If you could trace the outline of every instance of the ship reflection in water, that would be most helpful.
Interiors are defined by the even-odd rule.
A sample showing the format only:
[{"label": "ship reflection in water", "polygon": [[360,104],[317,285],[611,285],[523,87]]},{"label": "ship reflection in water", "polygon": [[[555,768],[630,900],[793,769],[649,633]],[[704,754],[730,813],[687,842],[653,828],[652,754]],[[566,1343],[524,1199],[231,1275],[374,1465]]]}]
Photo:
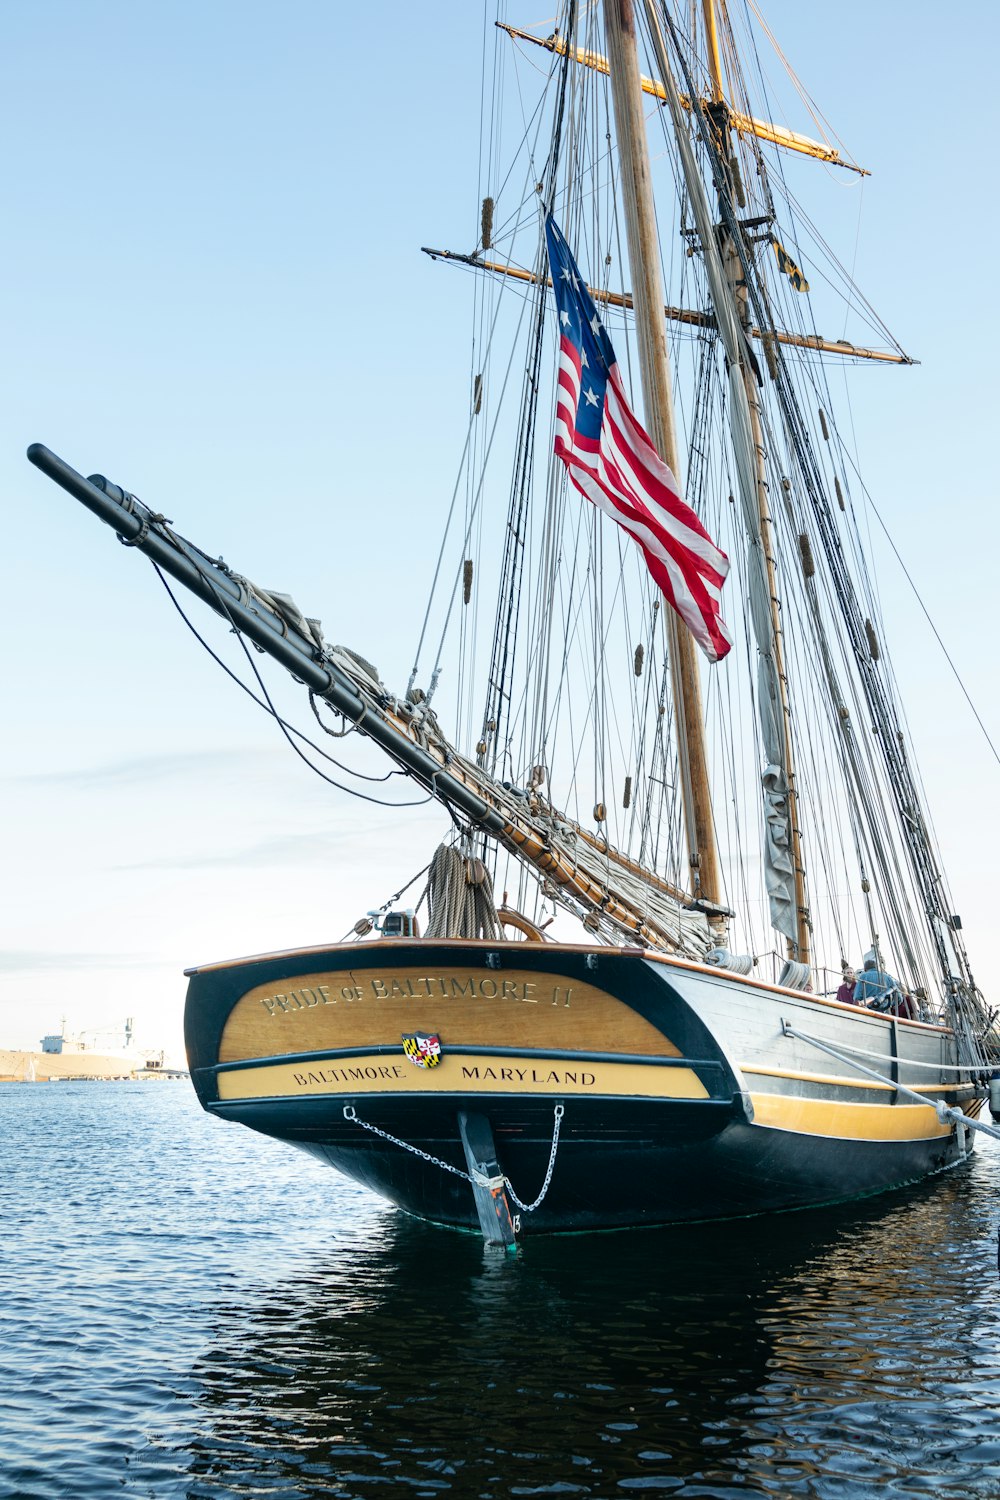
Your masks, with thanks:
[{"label": "ship reflection in water", "polygon": [[[627,1493],[871,1495],[876,1482],[895,1477],[906,1493],[943,1484],[950,1495],[995,1495],[1000,1489],[996,1347],[997,1302],[994,1269],[968,1229],[987,1231],[985,1202],[971,1223],[967,1172],[921,1193],[856,1209],[705,1229],[535,1241],[515,1260],[486,1250],[477,1240],[389,1215],[377,1240],[324,1254],[305,1275],[293,1274],[249,1305],[220,1303],[215,1336],[196,1368],[204,1435],[192,1448],[191,1496],[241,1494],[588,1495]],[[992,1347],[992,1370],[976,1368],[978,1353]]]},{"label": "ship reflection in water", "polygon": [[411,1221],[307,1156],[205,1116],[189,1088],[69,1082],[58,1089],[0,1085],[0,1133],[7,1144],[0,1187],[5,1253],[0,1269],[0,1498],[102,1500],[113,1494],[163,1500],[294,1500],[410,1496],[500,1499],[530,1495],[810,1496],[868,1500],[882,1480],[891,1494],[994,1498],[1000,1491],[1000,1311],[996,1261],[999,1150],[992,1141],[966,1166],[914,1189],[844,1208],[701,1227],[529,1240],[516,1258],[486,1249],[479,1237]]}]

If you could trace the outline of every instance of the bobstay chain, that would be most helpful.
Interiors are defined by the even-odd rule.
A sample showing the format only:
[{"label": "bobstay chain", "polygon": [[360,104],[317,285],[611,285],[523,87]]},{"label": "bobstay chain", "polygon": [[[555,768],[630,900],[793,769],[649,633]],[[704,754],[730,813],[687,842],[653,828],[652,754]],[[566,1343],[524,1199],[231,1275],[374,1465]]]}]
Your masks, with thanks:
[{"label": "bobstay chain", "polygon": [[557,1157],[561,1124],[566,1107],[560,1102],[555,1105],[553,1131],[549,1158],[541,1190],[535,1200],[529,1204],[524,1203],[517,1194],[506,1174],[488,1177],[480,1173],[470,1174],[408,1142],[359,1117],[353,1105],[348,1104],[343,1107],[344,1118],[377,1136],[475,1186],[488,1188],[493,1193],[504,1187],[522,1213],[533,1213],[544,1200],[549,1189]]}]

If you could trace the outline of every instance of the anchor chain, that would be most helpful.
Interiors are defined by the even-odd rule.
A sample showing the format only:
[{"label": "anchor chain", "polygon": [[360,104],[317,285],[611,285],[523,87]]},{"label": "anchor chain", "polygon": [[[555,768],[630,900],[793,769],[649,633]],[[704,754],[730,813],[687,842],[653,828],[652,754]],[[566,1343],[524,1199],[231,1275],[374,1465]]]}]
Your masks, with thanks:
[{"label": "anchor chain", "polygon": [[530,1205],[521,1201],[506,1174],[491,1178],[479,1173],[472,1175],[357,1116],[353,1105],[344,1105],[343,1114],[345,1119],[360,1126],[371,1133],[440,1168],[472,1184],[495,1189],[502,1184],[506,1188],[517,1207],[523,1212],[530,1213],[539,1207],[547,1194],[553,1173],[558,1149],[561,1122],[565,1112],[564,1104],[557,1103],[554,1110],[554,1128],[548,1164],[540,1193]]},{"label": "anchor chain", "polygon": [[[407,1142],[398,1138],[357,1116],[353,1106],[345,1105],[343,1110],[344,1118],[350,1122],[355,1123],[372,1133],[438,1167],[472,1184],[473,1179],[469,1174]],[[489,1179],[481,1178],[483,1184],[487,1183]]]},{"label": "anchor chain", "polygon": [[561,1122],[565,1111],[563,1104],[556,1104],[554,1112],[554,1127],[549,1160],[544,1180],[539,1194],[531,1204],[524,1204],[514,1190],[509,1178],[504,1177],[504,1181],[513,1201],[522,1212],[529,1213],[538,1208],[546,1196],[552,1176],[557,1155]]}]

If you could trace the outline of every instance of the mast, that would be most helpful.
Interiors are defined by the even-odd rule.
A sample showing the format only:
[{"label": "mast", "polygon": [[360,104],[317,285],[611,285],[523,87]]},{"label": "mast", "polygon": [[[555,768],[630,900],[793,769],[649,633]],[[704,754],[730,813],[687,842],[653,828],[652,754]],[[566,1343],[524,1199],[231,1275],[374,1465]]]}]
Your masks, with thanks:
[{"label": "mast", "polygon": [[[754,444],[757,510],[768,588],[769,605],[782,723],[788,793],[788,811],[795,891],[796,940],[788,939],[789,957],[805,964],[810,964],[810,930],[795,767],[791,729],[791,717],[780,606],[777,588],[773,526],[770,512],[760,400],[755,379],[744,358],[739,362],[749,410]],[[723,91],[719,42],[714,0],[702,0],[712,92],[712,124],[725,160],[728,175],[732,149],[728,109]],[[751,319],[748,306],[748,293],[740,259],[729,233],[723,233],[722,262],[733,293],[745,334],[749,337]]]},{"label": "mast", "polygon": [[[680,471],[663,309],[664,299],[642,103],[633,0],[605,0],[604,8],[613,102],[620,157],[628,249],[631,268],[645,414],[654,446],[676,476]],[[679,760],[693,896],[718,904],[721,900],[721,884],[711,799],[698,662],[693,638],[670,610],[666,612]]]},{"label": "mast", "polygon": [[703,12],[705,25],[709,66],[713,90],[713,102],[717,104],[722,103],[724,98],[721,77],[721,62],[714,0],[703,0]]}]

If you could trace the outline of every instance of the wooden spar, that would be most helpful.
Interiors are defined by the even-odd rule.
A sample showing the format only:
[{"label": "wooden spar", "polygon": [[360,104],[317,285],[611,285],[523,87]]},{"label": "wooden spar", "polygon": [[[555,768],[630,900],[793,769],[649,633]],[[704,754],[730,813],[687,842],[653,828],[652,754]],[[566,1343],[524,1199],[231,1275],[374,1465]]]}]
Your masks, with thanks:
[{"label": "wooden spar", "polygon": [[674,899],[687,903],[687,896],[670,883],[633,859],[584,828],[578,825],[570,825],[578,838],[617,866],[634,874],[646,884],[661,891]]},{"label": "wooden spar", "polygon": [[[435,737],[404,706],[373,690],[370,683],[342,662],[318,655],[316,645],[227,569],[181,537],[132,496],[100,476],[83,477],[43,445],[33,444],[27,452],[31,461],[130,543],[183,585],[352,723],[358,732],[372,739],[401,767],[441,802],[458,810],[473,826],[486,832],[584,906],[597,912],[646,947],[677,950],[677,938],[624,893],[616,893],[610,871],[616,865],[631,876],[635,863],[608,846],[600,845],[607,879],[593,879],[566,850],[554,846],[551,830],[531,819],[531,807],[512,807],[510,797],[486,774]],[[654,876],[645,879],[684,906],[689,898]],[[570,837],[583,832],[571,820],[559,818]]]},{"label": "wooden spar", "polygon": [[[724,103],[721,76],[721,63],[714,0],[703,0],[703,13],[705,24],[707,45],[710,61],[710,70],[713,88],[713,99],[715,103]],[[682,107],[684,105],[684,96],[681,96]],[[690,100],[686,106],[690,110]]]},{"label": "wooden spar", "polygon": [[[642,110],[633,0],[605,0],[604,8],[629,257],[631,269],[645,413],[654,446],[675,475],[681,472],[676,434],[665,324],[661,311],[664,301],[644,117]],[[699,669],[694,639],[671,609],[666,612],[678,748],[692,886],[694,896],[717,904],[722,897],[710,787]]]},{"label": "wooden spar", "polygon": [[[615,893],[612,884],[595,880],[562,853],[553,848],[545,830],[532,824],[530,816],[511,818],[509,808],[495,797],[489,774],[449,749],[440,746],[407,717],[386,707],[380,711],[396,730],[417,744],[424,743],[426,749],[449,773],[499,814],[503,827],[491,826],[489,830],[506,847],[586,906],[598,908],[618,925],[630,929],[653,947],[677,947],[672,937],[661,929],[652,916],[642,916],[626,897]],[[687,894],[562,814],[558,816],[570,835],[599,852],[605,862],[641,879],[685,907],[690,899]]]},{"label": "wooden spar", "polygon": [[[845,158],[834,148],[793,131],[734,110],[730,110],[731,123],[738,133],[751,135],[786,150],[806,155],[864,176],[872,175],[868,170]],[[574,62],[606,75],[610,72],[608,60],[599,54],[585,49],[571,48],[560,36],[542,38],[502,22],[496,22],[497,27],[504,30],[514,39],[526,41],[559,55],[569,54]],[[640,91],[662,101],[666,98],[663,84],[640,74]],[[683,109],[691,111],[691,99],[682,93],[680,99]],[[716,102],[722,102],[721,85]]]},{"label": "wooden spar", "polygon": [[[755,377],[741,356],[741,373],[748,402],[754,448],[755,485],[760,539],[765,565],[775,664],[782,715],[782,732],[788,788],[788,813],[794,880],[796,920],[796,940],[788,939],[788,957],[805,964],[810,964],[810,928],[791,726],[791,719],[779,598],[777,584],[773,527],[770,510],[759,394]],[[749,328],[748,295],[741,262],[731,237],[726,233],[722,249],[723,266],[744,328]],[[714,0],[703,0],[708,59],[714,98],[723,101],[720,54]],[[658,26],[653,26],[653,46],[659,52],[663,37]],[[727,155],[730,148],[728,132],[721,140]],[[661,67],[666,67],[666,56],[659,58]]]},{"label": "wooden spar", "polygon": [[[480,768],[429,738],[411,719],[384,706],[380,712],[397,731],[417,744],[425,743],[425,750],[446,768],[451,777],[460,782],[499,814],[503,826],[491,826],[489,831],[512,852],[584,905],[596,908],[619,926],[630,930],[652,947],[677,948],[674,940],[650,915],[641,915],[626,897],[616,894],[612,884],[594,880],[574,862],[552,847],[549,837],[526,816],[512,820],[509,809],[494,796],[490,777]],[[559,815],[569,834],[597,851],[607,863],[637,877],[682,905],[688,905],[688,895],[567,817]]]},{"label": "wooden spar", "polygon": [[[920,363],[905,354],[899,354],[854,345],[845,340],[831,341],[816,335],[803,335],[775,329],[773,336],[780,344],[853,358],[905,365]],[[422,247],[422,251],[432,258],[463,264],[475,269],[511,278],[530,285],[539,281],[535,274],[522,268],[452,251]],[[664,315],[668,320],[695,327],[715,328],[715,320],[712,313],[664,305]],[[591,297],[597,302],[634,311],[633,297],[628,293],[620,294],[599,288],[587,287]],[[746,331],[755,340],[762,341],[764,336],[759,328],[751,325]],[[544,278],[544,285],[551,287],[551,278]]]}]

